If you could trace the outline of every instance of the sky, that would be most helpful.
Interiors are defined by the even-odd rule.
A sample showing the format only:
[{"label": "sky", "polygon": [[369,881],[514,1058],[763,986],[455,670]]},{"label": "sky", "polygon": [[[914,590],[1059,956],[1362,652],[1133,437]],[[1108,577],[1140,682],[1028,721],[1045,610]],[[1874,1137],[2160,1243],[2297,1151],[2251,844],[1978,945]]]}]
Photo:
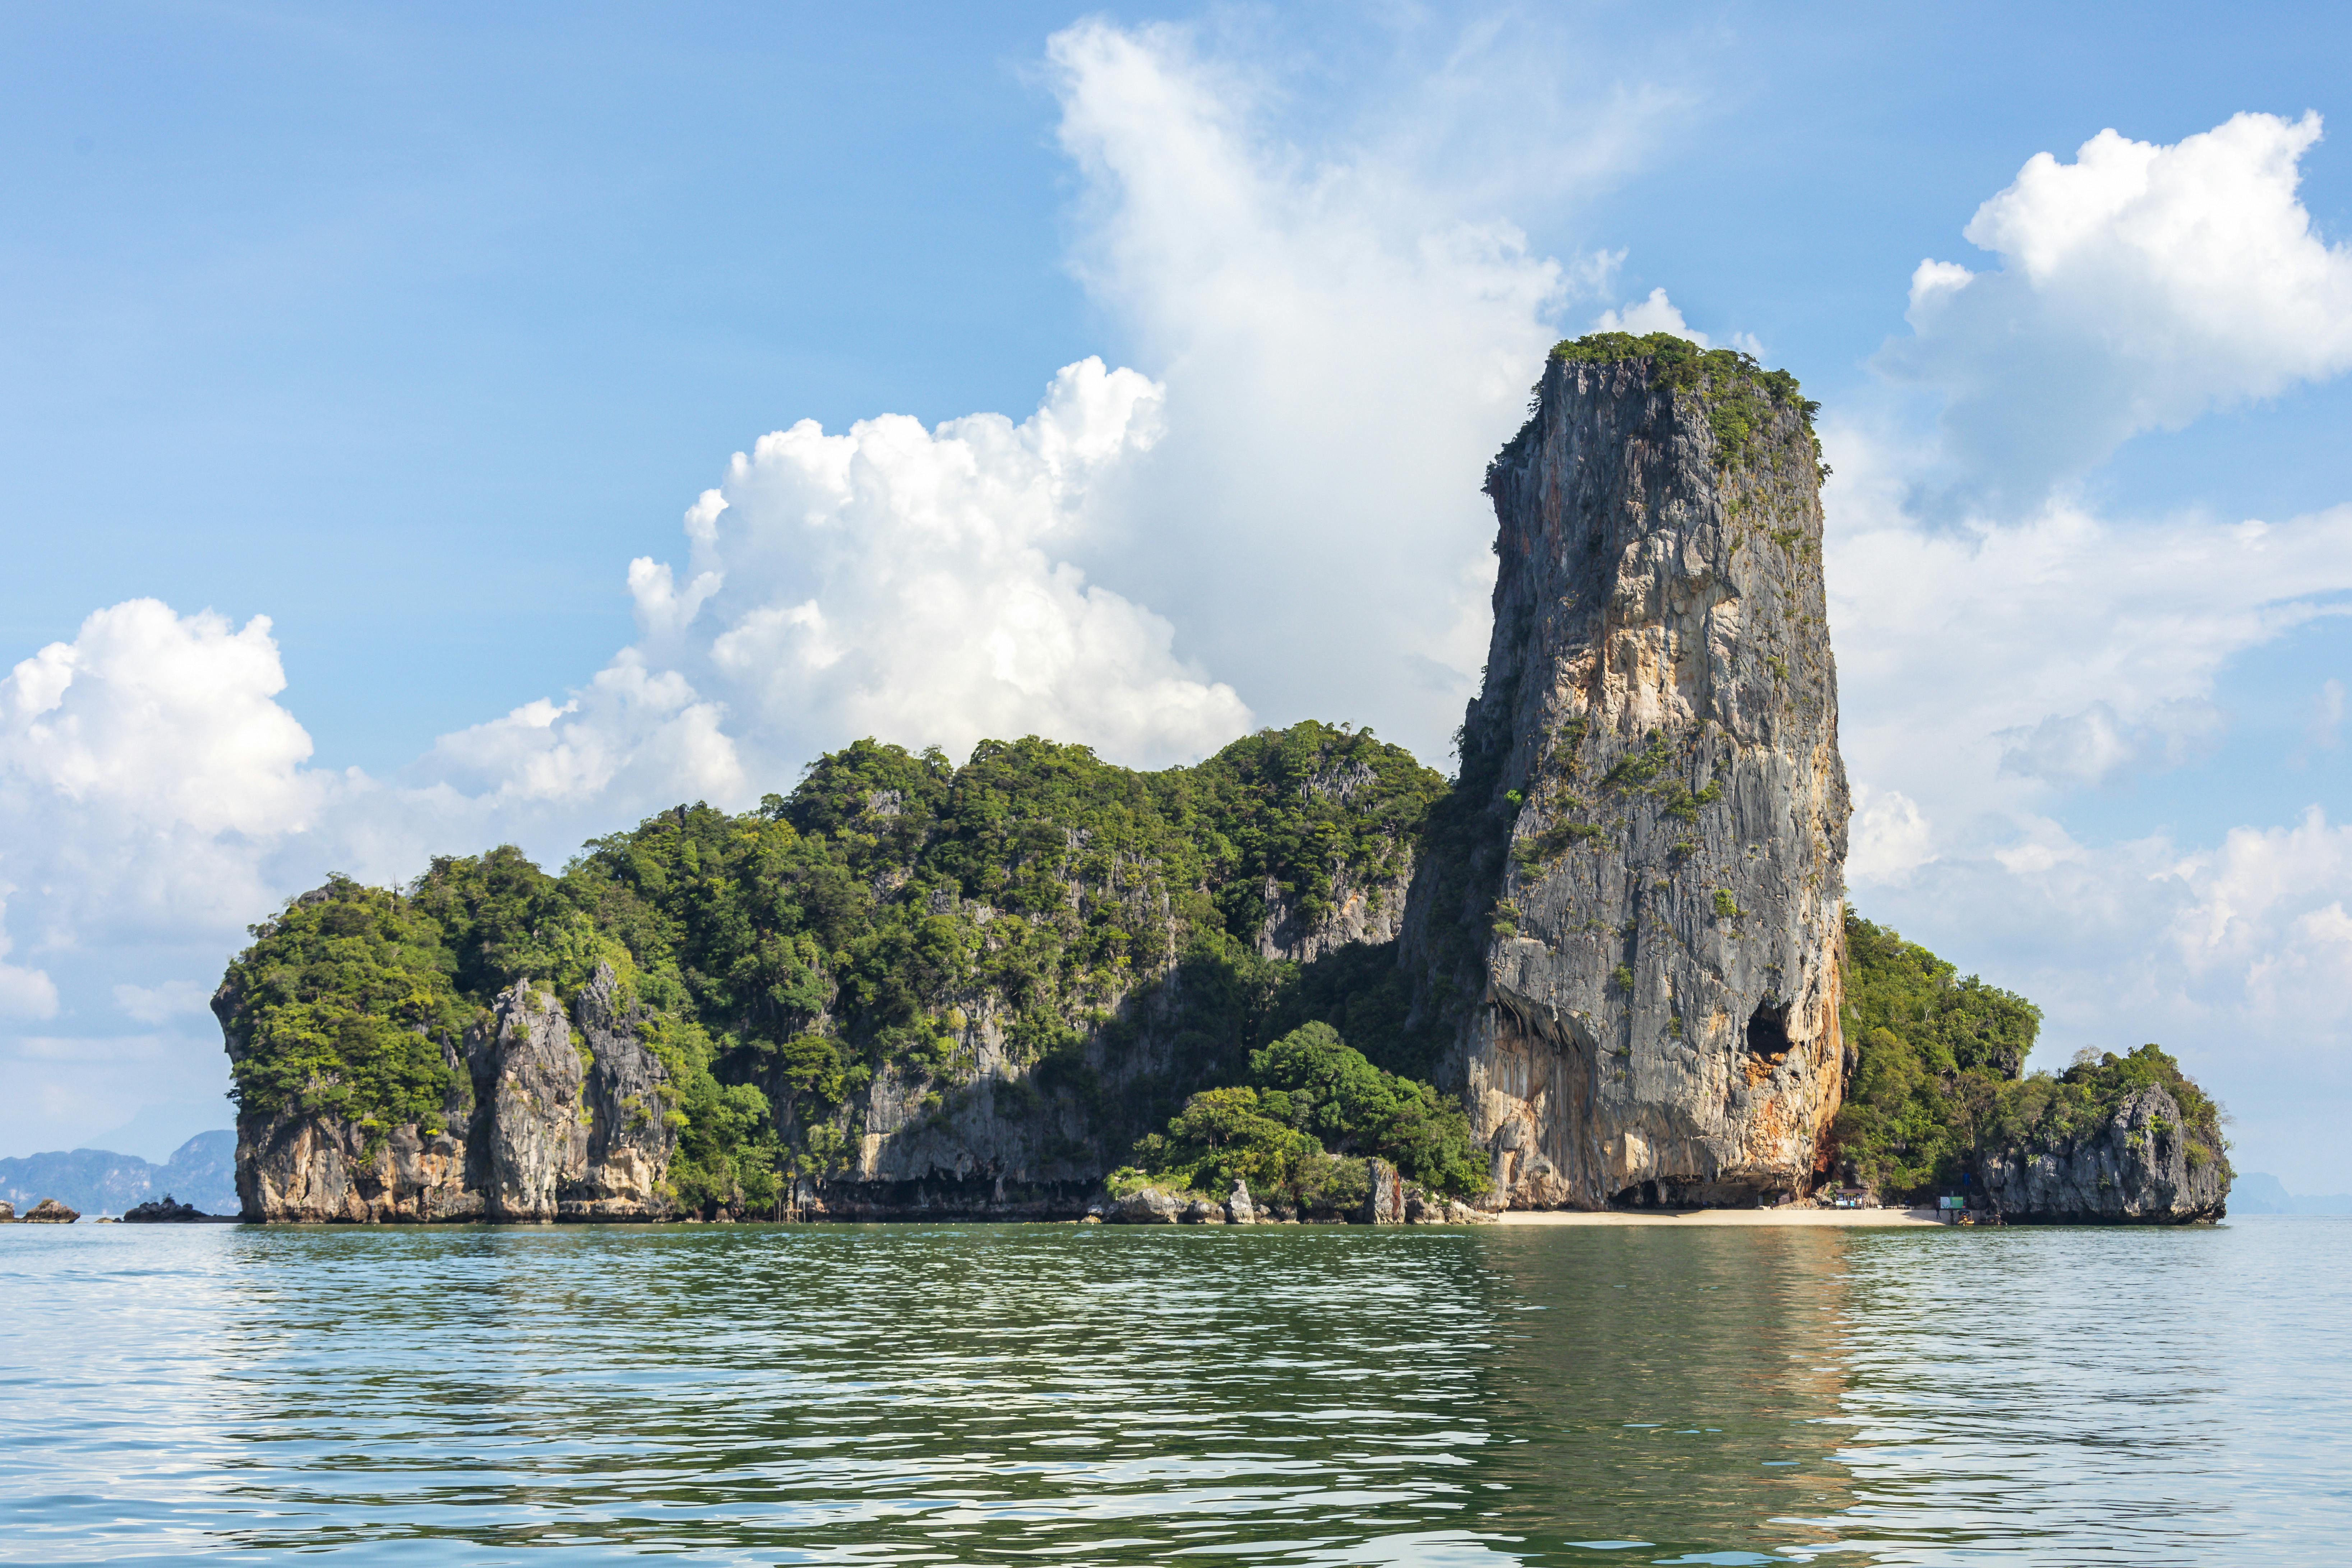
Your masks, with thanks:
[{"label": "sky", "polygon": [[2308,1193],[2347,1184],[2336,1130],[2352,1112],[2352,825],[2344,716],[2352,641],[2352,16],[2334,7],[1433,6],[355,6],[193,3],[10,8],[0,31],[0,1154],[91,1144],[153,1157],[231,1117],[209,994],[247,927],[331,870],[395,883],[439,854],[516,842],[546,863],[679,800],[742,807],[858,735],[963,752],[982,736],[1047,733],[1137,767],[1191,762],[1249,729],[1313,717],[1370,725],[1441,768],[1485,655],[1493,520],[1477,487],[1553,341],[1602,326],[1676,331],[1790,369],[1822,405],[1831,615],[1856,809],[1849,895],[1858,910],[2044,1008],[2039,1066],[2159,1040],[2233,1112],[2234,1161]]}]

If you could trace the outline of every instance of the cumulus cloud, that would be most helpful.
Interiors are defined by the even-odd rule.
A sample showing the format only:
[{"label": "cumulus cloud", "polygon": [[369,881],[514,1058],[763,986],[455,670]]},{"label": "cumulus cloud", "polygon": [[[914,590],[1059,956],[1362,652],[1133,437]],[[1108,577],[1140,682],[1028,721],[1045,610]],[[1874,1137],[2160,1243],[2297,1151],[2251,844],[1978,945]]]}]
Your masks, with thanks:
[{"label": "cumulus cloud", "polygon": [[91,614],[72,641],[52,643],[18,663],[0,686],[0,807],[14,828],[8,854],[13,880],[38,893],[37,946],[68,949],[85,933],[125,940],[194,927],[232,930],[271,896],[260,867],[262,847],[311,826],[337,787],[337,775],[307,766],[312,744],[301,725],[275,700],[286,679],[266,616],[236,627],[210,611],[184,616],[154,599],[136,599]]},{"label": "cumulus cloud", "polygon": [[1027,420],[981,413],[929,428],[908,416],[880,416],[833,435],[808,420],[761,437],[685,514],[687,569],[641,556],[627,569],[641,638],[566,700],[541,700],[440,741],[418,773],[475,802],[595,806],[608,815],[695,796],[731,805],[787,784],[802,761],[865,734],[962,755],[980,739],[1036,733],[1090,745],[1120,763],[1150,766],[1194,760],[1248,729],[1253,716],[1237,693],[1177,653],[1172,625],[1148,606],[1095,582],[1066,556],[1096,523],[1102,484],[1159,439],[1163,390],[1148,377],[1091,358],[1062,369]]},{"label": "cumulus cloud", "polygon": [[[1534,254],[1512,225],[1454,206],[1445,187],[1375,147],[1301,148],[1268,130],[1262,85],[1199,53],[1185,32],[1087,22],[1057,35],[1048,47],[1062,109],[1059,139],[1086,180],[1077,268],[1165,381],[1167,435],[1110,500],[1110,526],[1089,555],[1111,580],[1151,583],[1153,603],[1212,668],[1248,677],[1244,693],[1265,720],[1370,720],[1425,756],[1442,759],[1484,657],[1492,576],[1491,515],[1476,487],[1486,462],[1525,418],[1527,390],[1567,303],[1608,275],[1606,257],[1560,262]],[[1618,103],[1580,144],[1605,162],[1627,145],[1613,128],[1649,110]]]},{"label": "cumulus cloud", "polygon": [[1605,310],[1592,325],[1595,331],[1622,331],[1637,335],[1661,331],[1685,338],[1704,348],[1712,346],[1707,335],[1689,328],[1681,310],[1671,302],[1664,288],[1655,288],[1645,300],[1621,309]]},{"label": "cumulus cloud", "polygon": [[2300,158],[2321,136],[2321,118],[2245,113],[2170,146],[2132,141],[2109,129],[2081,146],[2072,164],[2036,153],[2011,185],[1982,204],[1963,233],[2001,262],[1990,272],[1930,258],[1913,273],[1907,314],[1913,335],[1889,343],[1878,362],[1890,374],[1945,394],[1946,469],[1924,484],[1948,510],[2028,511],[2054,487],[2086,471],[2135,433],[2180,426],[2212,406],[2265,396],[2352,368],[2352,248],[2323,242],[2297,195]]}]

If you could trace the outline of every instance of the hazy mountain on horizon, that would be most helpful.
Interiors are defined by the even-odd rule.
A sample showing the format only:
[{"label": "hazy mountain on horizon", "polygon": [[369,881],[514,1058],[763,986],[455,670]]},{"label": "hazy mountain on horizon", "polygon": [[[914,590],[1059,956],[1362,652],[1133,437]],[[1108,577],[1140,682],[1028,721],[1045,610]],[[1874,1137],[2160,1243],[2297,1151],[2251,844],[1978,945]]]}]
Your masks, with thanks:
[{"label": "hazy mountain on horizon", "polygon": [[2263,1173],[2251,1173],[2236,1176],[2228,1202],[2234,1214],[2325,1215],[2352,1214],[2352,1194],[2305,1195],[2289,1194],[2278,1178]]},{"label": "hazy mountain on horizon", "polygon": [[0,1159],[0,1201],[12,1202],[20,1216],[43,1198],[51,1197],[86,1215],[119,1215],[138,1203],[168,1194],[209,1214],[234,1215],[240,1208],[235,1188],[235,1131],[221,1130],[197,1133],[180,1146],[164,1163],[158,1165],[134,1155],[89,1148]]}]

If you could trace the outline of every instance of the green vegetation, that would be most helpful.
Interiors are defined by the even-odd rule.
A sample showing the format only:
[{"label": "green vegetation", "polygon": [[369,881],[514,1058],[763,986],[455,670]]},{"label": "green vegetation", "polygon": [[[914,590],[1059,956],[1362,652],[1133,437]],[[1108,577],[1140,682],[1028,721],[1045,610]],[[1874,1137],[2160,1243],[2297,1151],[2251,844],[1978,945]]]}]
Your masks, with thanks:
[{"label": "green vegetation", "polygon": [[1997,1131],[2004,1142],[2044,1147],[2094,1131],[2110,1121],[2125,1100],[2147,1086],[2166,1088],[2182,1112],[2185,1158],[2192,1169],[2227,1159],[2220,1107],[2179,1070],[2177,1061],[2152,1042],[2119,1058],[2113,1053],[2078,1052],[2072,1066],[2055,1077],[2038,1073],[2005,1089],[1998,1109]]},{"label": "green vegetation", "polygon": [[1698,397],[1717,442],[1719,466],[1735,468],[1747,458],[1753,437],[1769,421],[1775,407],[1794,407],[1810,429],[1820,405],[1801,396],[1798,381],[1785,370],[1765,371],[1752,357],[1731,349],[1704,350],[1687,340],[1664,331],[1639,337],[1622,332],[1602,332],[1560,342],[1552,349],[1550,358],[1565,362],[1613,363],[1643,358],[1653,365],[1651,385]]},{"label": "green vegetation", "polygon": [[446,1066],[445,1051],[456,1048],[473,1013],[451,983],[456,962],[436,922],[402,897],[337,877],[319,892],[293,901],[276,918],[250,929],[256,942],[231,964],[224,981],[244,1028],[232,1060],[233,1090],[241,1106],[267,1110],[289,1108],[330,1112],[361,1124],[375,1141],[395,1124],[412,1122],[438,1132],[457,1076]]},{"label": "green vegetation", "polygon": [[1843,1028],[1858,1061],[1832,1132],[1837,1155],[1863,1183],[1890,1195],[1913,1196],[1958,1189],[1961,1176],[1986,1148],[2042,1144],[2096,1130],[2126,1096],[2153,1082],[2169,1089],[2184,1113],[2187,1156],[2196,1164],[2224,1157],[2219,1110],[2158,1046],[2147,1045],[2123,1058],[2082,1053],[2064,1074],[2021,1076],[2041,1026],[2041,1011],[2024,998],[1958,973],[1932,952],[1847,911]]},{"label": "green vegetation", "polygon": [[[767,1202],[782,1172],[835,1170],[856,1140],[866,1087],[887,1072],[947,1115],[971,1075],[974,1020],[988,1019],[1013,1061],[1031,1067],[1028,1093],[1085,1102],[1115,1143],[1162,1122],[1195,1087],[1241,1079],[1250,1048],[1317,1018],[1344,1028],[1386,1069],[1426,1073],[1432,1042],[1404,1034],[1409,997],[1391,949],[1347,948],[1310,967],[1262,958],[1259,942],[1285,919],[1319,921],[1349,889],[1373,898],[1403,869],[1446,781],[1368,731],[1309,722],[1244,738],[1199,766],[1140,773],[1039,739],[982,742],[964,766],[866,740],[814,763],[796,789],[739,816],[696,804],[593,842],[558,877],[510,847],[436,861],[413,886],[394,893],[339,879],[260,926],[228,973],[244,1046],[235,1070],[241,1109],[329,1111],[382,1131],[409,1121],[437,1129],[471,1090],[446,1063],[503,989],[526,976],[566,1003],[607,963],[671,1079],[662,1114],[680,1135],[671,1180],[683,1203]],[[1129,1003],[1175,980],[1150,1025],[1172,1041],[1168,1072],[1105,1095],[1099,1075],[1144,1026]]]},{"label": "green vegetation", "polygon": [[1240,1179],[1261,1199],[1289,1201],[1305,1209],[1346,1207],[1334,1188],[1361,1177],[1335,1169],[1373,1155],[1390,1161],[1403,1177],[1444,1195],[1471,1195],[1486,1190],[1487,1179],[1460,1106],[1440,1097],[1430,1085],[1381,1070],[1327,1025],[1318,1022],[1297,1028],[1251,1055],[1246,1083],[1195,1093],[1162,1133],[1150,1134],[1136,1143],[1129,1178],[1179,1190],[1198,1190],[1221,1197]]}]

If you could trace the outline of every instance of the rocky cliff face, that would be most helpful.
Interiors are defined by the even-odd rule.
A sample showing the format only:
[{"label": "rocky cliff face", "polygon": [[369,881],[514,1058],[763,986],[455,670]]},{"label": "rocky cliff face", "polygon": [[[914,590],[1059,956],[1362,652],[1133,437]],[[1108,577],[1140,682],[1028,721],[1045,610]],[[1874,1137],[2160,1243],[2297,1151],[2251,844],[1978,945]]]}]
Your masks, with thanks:
[{"label": "rocky cliff face", "polygon": [[1987,1202],[2005,1219],[2021,1223],[2120,1223],[2179,1224],[2224,1218],[2229,1173],[2225,1163],[2211,1157],[2191,1164],[2182,1110],[2166,1088],[2153,1084],[2126,1098],[2105,1122],[2085,1136],[2032,1142],[1988,1154],[1982,1162]]},{"label": "rocky cliff face", "polygon": [[[383,1129],[296,1107],[239,1116],[236,1160],[240,1210],[247,1220],[346,1223],[659,1219],[672,1211],[663,1181],[676,1141],[664,1117],[662,1063],[636,1037],[634,1015],[616,1010],[613,972],[602,966],[569,1008],[526,979],[500,993],[489,1016],[467,1031],[438,1133],[411,1122]],[[214,1000],[234,1058],[240,1048],[234,1000],[225,992]]]},{"label": "rocky cliff face", "polygon": [[1535,416],[1489,471],[1500,560],[1486,682],[1465,720],[1462,778],[1448,819],[1424,847],[1404,942],[1425,984],[1422,1007],[1454,1028],[1450,1067],[1494,1155],[1495,1202],[1516,1206],[1741,1202],[1807,1184],[1843,1086],[1838,967],[1848,795],[1837,746],[1836,682],[1824,614],[1818,451],[1794,384],[1732,354],[1619,339],[1617,347],[1564,344],[1546,367]]}]

